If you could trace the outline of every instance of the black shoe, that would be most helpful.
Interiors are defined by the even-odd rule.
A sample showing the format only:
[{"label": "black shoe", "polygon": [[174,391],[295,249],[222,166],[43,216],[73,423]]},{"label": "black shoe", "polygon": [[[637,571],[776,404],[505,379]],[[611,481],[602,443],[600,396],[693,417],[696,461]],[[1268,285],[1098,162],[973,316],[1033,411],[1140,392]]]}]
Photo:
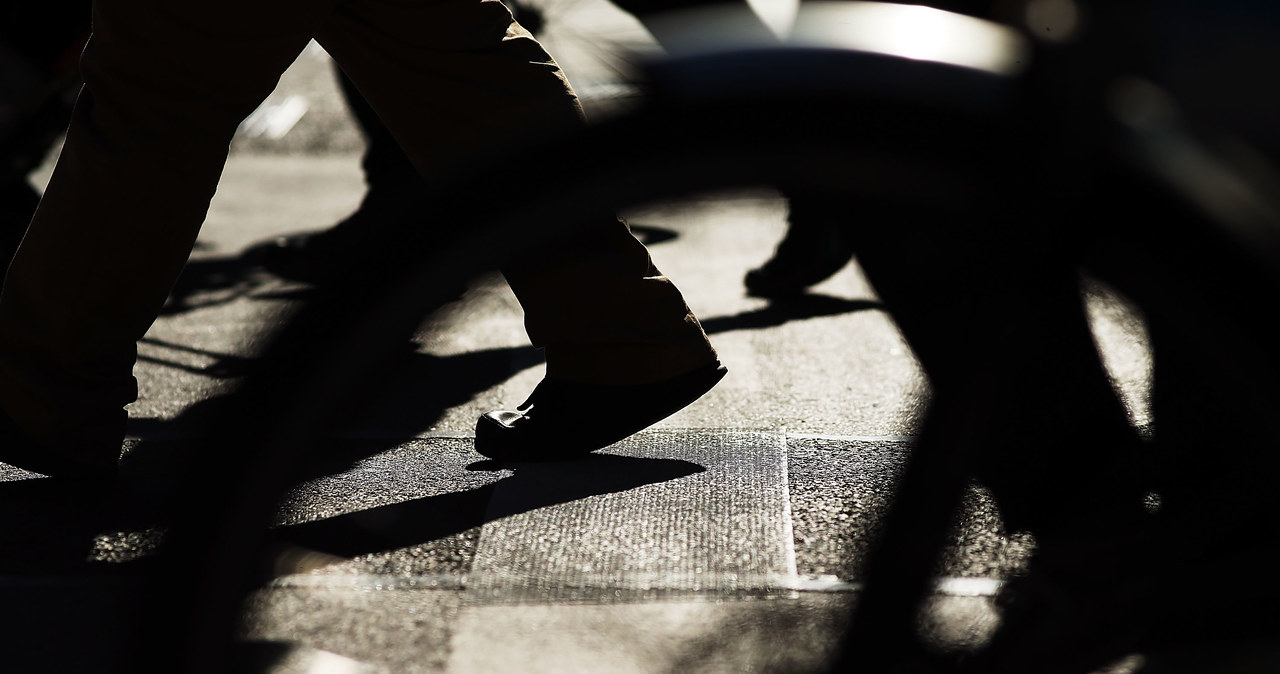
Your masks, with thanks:
[{"label": "black shoe", "polygon": [[595,385],[544,379],[525,402],[514,411],[501,410],[487,413],[477,421],[475,446],[478,452],[492,459],[517,461],[536,461],[574,458],[602,448],[629,436],[673,414],[696,400],[716,385],[728,370],[717,361],[693,371],[662,382],[622,386]]},{"label": "black shoe", "polygon": [[81,452],[65,452],[42,445],[25,433],[4,411],[0,409],[0,461],[15,467],[52,477],[85,484],[108,485],[114,483],[118,475],[119,451],[118,444],[113,457],[109,447],[103,446],[86,447]]},{"label": "black shoe", "polygon": [[853,257],[852,247],[841,227],[826,220],[793,219],[787,233],[778,245],[773,257],[758,268],[747,272],[744,282],[749,295],[768,298],[794,296],[803,293],[808,288],[829,278],[845,266]]},{"label": "black shoe", "polygon": [[[266,270],[288,280],[318,284],[339,279],[351,269],[382,255],[406,232],[419,232],[438,220],[448,222],[437,210],[431,194],[425,190],[422,180],[402,154],[399,161],[384,157],[380,166],[371,172],[366,158],[366,181],[378,186],[368,188],[359,207],[344,219],[325,229],[280,236],[264,250],[263,265]],[[430,227],[434,242],[443,247],[451,244],[459,234],[448,227]]]}]

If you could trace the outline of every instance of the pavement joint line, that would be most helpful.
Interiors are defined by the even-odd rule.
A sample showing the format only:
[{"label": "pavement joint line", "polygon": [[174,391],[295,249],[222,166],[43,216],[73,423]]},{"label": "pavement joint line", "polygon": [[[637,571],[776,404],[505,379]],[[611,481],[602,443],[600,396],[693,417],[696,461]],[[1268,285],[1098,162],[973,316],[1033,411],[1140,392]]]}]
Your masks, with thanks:
[{"label": "pavement joint line", "polygon": [[273,589],[309,589],[328,590],[345,589],[383,591],[412,590],[464,590],[469,582],[466,574],[381,575],[375,574],[291,574],[273,579],[266,587]]},{"label": "pavement joint line", "polygon": [[809,440],[827,440],[845,442],[915,442],[919,436],[868,436],[846,435],[835,435],[808,433],[794,433],[785,431],[781,433],[788,439]]},{"label": "pavement joint line", "polygon": [[[697,431],[730,433],[749,432],[779,435],[786,439],[809,440],[825,440],[845,442],[914,442],[919,436],[908,435],[902,436],[850,435],[811,433],[801,433],[725,427],[723,428],[665,428],[644,430],[639,434],[668,434]],[[378,430],[366,430],[342,433],[337,436],[342,439],[363,440],[418,440],[451,439],[461,440],[474,439],[474,431],[452,431],[402,432]],[[194,439],[201,436],[188,432],[151,432],[144,434],[128,434],[125,441],[169,441]]]},{"label": "pavement joint line", "polygon": [[794,515],[792,510],[790,481],[791,477],[788,459],[789,451],[785,434],[778,434],[781,447],[781,470],[785,487],[781,491],[781,515],[782,535],[785,542],[784,551],[785,558],[784,562],[789,576],[795,578],[798,574],[798,566],[795,549],[794,522]]},{"label": "pavement joint line", "polygon": [[[384,575],[374,574],[291,574],[276,578],[266,585],[267,589],[394,591],[431,590],[460,591],[466,589],[470,578],[465,574]],[[775,596],[779,590],[810,594],[837,594],[862,592],[866,584],[860,581],[845,580],[829,575],[784,576],[766,575],[759,579],[741,577],[748,589],[742,590],[720,587],[692,590],[676,587],[676,583],[665,584],[651,581],[638,587],[624,588],[629,592],[670,592],[674,597],[723,596],[727,592],[746,597]],[[138,579],[119,577],[60,575],[0,575],[0,588],[85,587],[93,586],[120,587],[138,583]],[[997,595],[1006,581],[989,578],[957,577],[941,577],[934,580],[934,593],[943,596],[991,597]],[[583,589],[602,590],[618,589],[604,582],[599,584],[583,583]]]},{"label": "pavement joint line", "polygon": [[[337,438],[345,440],[402,440],[406,441],[421,440],[448,439],[463,440],[474,439],[474,432],[456,431],[420,432],[412,433],[388,431],[371,430],[367,431],[355,431],[338,434]],[[166,441],[183,441],[199,439],[204,436],[197,433],[187,432],[172,432],[156,431],[143,434],[129,434],[125,436],[125,442]]]},{"label": "pavement joint line", "polygon": [[[443,590],[465,590],[469,579],[466,574],[389,575],[367,574],[293,574],[274,579],[267,587],[274,589],[356,590],[371,591]],[[746,597],[773,596],[779,591],[789,591],[808,594],[840,594],[861,592],[865,587],[864,581],[844,580],[832,575],[810,575],[786,577],[775,575],[764,575],[761,579],[741,578],[752,589],[736,591],[731,588],[717,587],[694,590],[678,588],[676,583],[665,584],[651,581],[638,587],[624,588],[629,592],[671,592],[674,596],[683,597],[718,595],[729,592]],[[971,577],[940,577],[933,580],[935,594],[945,596],[991,597],[999,593],[1006,582],[1000,579]],[[623,588],[611,588],[606,581],[598,584],[586,583],[580,584],[583,589],[606,590]],[[0,576],[0,585],[4,585],[6,579]]]}]

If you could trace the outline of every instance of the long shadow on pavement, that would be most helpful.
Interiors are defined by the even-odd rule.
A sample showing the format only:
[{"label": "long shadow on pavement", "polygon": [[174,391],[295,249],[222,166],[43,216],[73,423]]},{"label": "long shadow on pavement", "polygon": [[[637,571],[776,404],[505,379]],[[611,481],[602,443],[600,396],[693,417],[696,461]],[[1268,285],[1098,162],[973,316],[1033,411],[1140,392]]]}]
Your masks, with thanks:
[{"label": "long shadow on pavement", "polygon": [[[566,503],[593,496],[620,492],[677,479],[705,471],[703,466],[683,460],[639,458],[611,455],[592,455],[579,460],[546,464],[500,464],[488,461],[478,462],[467,467],[472,470],[513,469],[512,475],[476,488],[380,506],[323,519],[278,528],[273,531],[274,541],[346,557],[389,551],[456,534],[499,519],[553,505]],[[501,487],[505,498],[494,499],[493,495]]]},{"label": "long shadow on pavement", "polygon": [[[200,432],[219,406],[216,398],[197,403],[173,420],[138,419],[131,424],[131,433],[150,439],[130,447],[124,462],[135,489],[142,484],[142,496],[69,494],[56,482],[43,479],[13,479],[0,485],[0,572],[90,571],[113,556],[111,540],[102,541],[103,532],[135,539],[164,517],[163,494],[146,493],[146,484],[163,485],[179,464],[191,433]],[[423,418],[424,410],[452,408],[509,379],[513,373],[542,363],[541,353],[529,346],[481,350],[444,357],[407,350],[394,378],[368,399],[366,419],[373,418],[379,428],[393,429],[384,441],[349,444],[339,453],[315,462],[306,478],[340,472],[355,461],[393,447],[402,439],[412,437],[435,421]],[[378,518],[418,520],[416,526],[397,535],[396,540],[426,540],[483,523],[483,512],[476,516],[476,507],[486,507],[489,487],[424,499],[312,526],[298,533],[318,531],[327,539],[326,527],[359,528]],[[260,251],[250,250],[240,257],[194,261],[188,267],[166,310],[173,315],[267,290],[266,279],[275,279],[260,269]],[[582,464],[582,482],[553,480],[556,502],[683,476],[701,468],[679,462],[651,464],[618,457],[598,457]],[[805,294],[736,315],[709,318],[702,323],[709,333],[762,329],[796,320],[881,308],[877,302]],[[149,339],[154,345],[204,356],[209,364],[199,367],[150,356],[151,361],[213,378],[232,379],[244,374],[250,361],[244,357]],[[649,227],[634,228],[650,245],[675,237],[670,231]],[[503,482],[519,487],[540,471],[527,466]],[[354,547],[381,546],[395,541],[376,542],[368,536],[352,538]],[[126,540],[116,547],[124,555],[146,541]],[[566,476],[576,472],[560,464],[555,470]],[[617,483],[615,474],[640,482]]]},{"label": "long shadow on pavement", "polygon": [[[443,357],[408,350],[390,378],[378,390],[364,393],[365,425],[409,436],[426,429],[433,420],[423,418],[423,409],[446,409],[468,403],[477,394],[505,382],[515,373],[541,364],[542,354],[528,345],[480,350]],[[222,304],[241,297],[277,300],[286,298],[306,300],[309,286],[278,286],[278,279],[261,268],[263,244],[246,249],[239,257],[207,259],[190,263],[164,310],[171,315]],[[877,300],[848,299],[813,293],[774,300],[760,308],[738,314],[705,318],[701,324],[709,334],[766,329],[793,321],[884,308]],[[216,379],[232,379],[244,374],[252,363],[248,357],[215,352],[147,337],[142,342],[171,352],[199,356],[208,364],[192,365],[188,359],[142,354],[140,360]],[[131,423],[131,433],[144,437],[177,436],[199,431],[205,415],[197,409],[170,421],[139,419]],[[648,246],[674,239],[677,235],[670,230],[633,224],[633,230]]]}]

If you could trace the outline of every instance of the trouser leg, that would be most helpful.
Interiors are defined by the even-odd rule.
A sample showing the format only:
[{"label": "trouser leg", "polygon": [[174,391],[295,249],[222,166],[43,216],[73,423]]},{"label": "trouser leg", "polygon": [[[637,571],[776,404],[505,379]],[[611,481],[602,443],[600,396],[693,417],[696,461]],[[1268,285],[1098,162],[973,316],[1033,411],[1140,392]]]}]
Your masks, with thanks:
[{"label": "trouser leg", "polygon": [[118,451],[125,420],[123,406],[137,398],[132,372],[137,343],[154,320],[185,263],[218,182],[229,143],[239,122],[271,92],[280,75],[306,44],[325,1],[184,3],[136,0],[99,0],[94,6],[94,32],[81,61],[85,83],[71,119],[65,144],[47,190],[7,275],[0,303],[0,404],[26,432],[45,444],[67,448],[97,445],[96,452]]},{"label": "trouser leg", "polygon": [[[223,2],[213,6],[136,0],[99,0],[94,9],[94,33],[81,64],[86,83],[71,120],[63,152],[30,229],[8,273],[0,303],[0,405],[27,432],[45,444],[64,447],[95,445],[97,453],[117,451],[125,420],[123,406],[136,399],[135,347],[158,313],[187,258],[216,187],[235,127],[275,86],[279,77],[313,35],[321,35],[428,178],[463,160],[482,138],[524,128],[563,128],[580,122],[579,108],[556,66],[496,2],[348,2],[335,8],[329,0],[277,0],[273,2]],[[645,250],[618,222],[590,240],[590,249],[555,263],[580,264],[599,279],[570,273],[542,274],[536,259],[510,278],[529,315],[531,338],[548,348],[549,371],[586,379],[602,374],[588,354],[575,359],[573,344],[635,344],[637,320],[653,323],[642,335],[639,351],[662,354],[660,368],[646,370],[642,358],[629,363],[638,371],[605,374],[633,378],[692,369],[714,355],[675,287],[654,271]],[[556,307],[579,305],[578,322],[560,321]]]},{"label": "trouser leg", "polygon": [[[353,0],[342,3],[317,37],[367,99],[429,183],[443,181],[455,167],[468,165],[476,152],[509,146],[497,155],[499,161],[528,164],[531,173],[541,169],[518,140],[572,129],[583,123],[577,100],[557,65],[528,33],[514,23],[508,10],[495,0],[395,4],[384,0]],[[646,250],[617,219],[603,216],[598,229],[549,255],[528,255],[502,269],[526,313],[526,328],[534,344],[545,349],[549,376],[593,383],[637,383],[665,379],[709,363],[715,355],[678,289],[655,268]],[[497,184],[490,197],[500,199],[504,190]]]}]

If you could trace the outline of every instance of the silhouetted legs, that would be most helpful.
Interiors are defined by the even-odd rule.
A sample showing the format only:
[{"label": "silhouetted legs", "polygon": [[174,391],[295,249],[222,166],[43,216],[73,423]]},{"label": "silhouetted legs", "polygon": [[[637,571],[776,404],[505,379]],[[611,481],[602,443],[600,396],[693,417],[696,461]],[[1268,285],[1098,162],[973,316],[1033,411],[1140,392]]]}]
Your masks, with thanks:
[{"label": "silhouetted legs", "polygon": [[[136,397],[136,344],[159,312],[190,251],[219,180],[229,143],[239,123],[273,90],[280,75],[314,36],[349,74],[428,182],[437,180],[483,148],[494,148],[509,138],[571,129],[581,123],[580,108],[552,59],[494,2],[400,4],[378,0],[277,0],[267,3],[232,0],[215,6],[105,0],[94,5],[94,32],[81,62],[85,82],[57,168],[6,279],[0,303],[0,406],[39,446],[92,463],[111,464],[118,458],[126,415],[123,407]],[[607,222],[576,251],[572,245],[556,260],[524,260],[509,278],[526,309],[531,340],[547,349],[548,373],[572,380],[668,378],[714,361],[714,353],[676,288],[654,269],[647,252],[619,221]],[[597,354],[574,347],[622,343],[633,356],[602,372]],[[526,162],[517,149],[504,157],[508,162]],[[566,316],[593,316],[590,322],[562,320]]]}]

